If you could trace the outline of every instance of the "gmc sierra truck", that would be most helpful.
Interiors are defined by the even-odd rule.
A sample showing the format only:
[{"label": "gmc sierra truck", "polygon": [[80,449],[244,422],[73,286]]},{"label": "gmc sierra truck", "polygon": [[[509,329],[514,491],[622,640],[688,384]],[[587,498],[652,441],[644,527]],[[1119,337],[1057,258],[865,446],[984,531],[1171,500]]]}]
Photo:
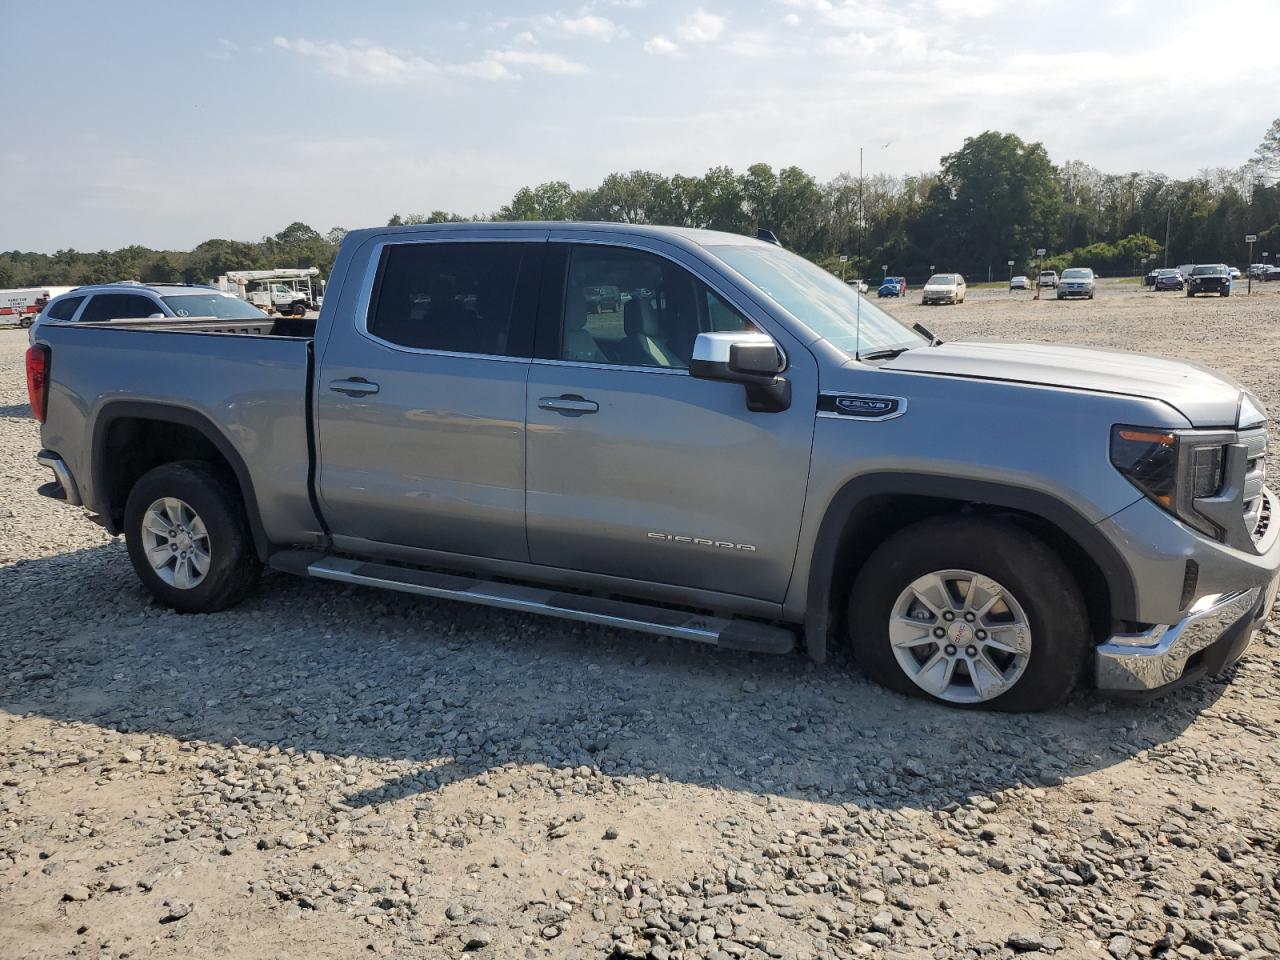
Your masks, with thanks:
[{"label": "gmc sierra truck", "polygon": [[800,647],[819,663],[839,644],[885,686],[957,706],[1029,711],[1054,706],[1079,684],[1132,694],[1159,693],[1235,662],[1274,603],[1280,558],[1276,500],[1265,485],[1266,413],[1246,389],[1201,367],[1138,355],[1040,344],[941,342],[921,326],[910,330],[839,279],[768,240],[697,230],[604,224],[422,225],[357,231],[346,236],[315,329],[212,318],[42,324],[27,358],[30,397],[53,478],[41,492],[89,510],[112,534],[123,534],[138,578],[160,601],[180,611],[217,611],[243,599],[264,565],[293,574],[682,637],[727,648],[783,654]]}]

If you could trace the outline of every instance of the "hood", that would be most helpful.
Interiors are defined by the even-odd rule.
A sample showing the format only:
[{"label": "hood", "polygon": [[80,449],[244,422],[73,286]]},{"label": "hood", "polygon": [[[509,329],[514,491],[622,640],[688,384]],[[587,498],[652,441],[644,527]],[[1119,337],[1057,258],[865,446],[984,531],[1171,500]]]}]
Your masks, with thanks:
[{"label": "hood", "polygon": [[955,283],[947,283],[945,284],[926,284],[923,289],[927,291],[954,291],[959,285]]},{"label": "hood", "polygon": [[1232,426],[1236,423],[1242,390],[1240,385],[1206,368],[1190,363],[1126,352],[1048,344],[977,342],[950,342],[933,347],[916,347],[885,363],[881,369],[1043,385],[1155,399],[1168,403],[1196,427]]}]

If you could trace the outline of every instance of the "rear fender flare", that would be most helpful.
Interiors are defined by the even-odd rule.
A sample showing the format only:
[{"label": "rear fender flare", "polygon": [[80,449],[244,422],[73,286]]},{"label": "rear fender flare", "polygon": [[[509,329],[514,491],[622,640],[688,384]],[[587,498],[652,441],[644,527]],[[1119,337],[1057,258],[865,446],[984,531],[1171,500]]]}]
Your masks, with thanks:
[{"label": "rear fender flare", "polygon": [[[107,441],[111,425],[121,419],[146,419],[177,424],[191,428],[202,434],[226,460],[236,477],[258,556],[265,562],[270,554],[270,546],[263,524],[251,476],[243,459],[226,435],[204,414],[189,408],[162,403],[122,400],[108,403],[102,407],[94,420],[91,475],[95,478],[95,499],[101,500],[102,494],[97,489],[97,478],[105,476],[104,466],[108,458]],[[109,532],[119,535],[109,511],[104,511]]]}]

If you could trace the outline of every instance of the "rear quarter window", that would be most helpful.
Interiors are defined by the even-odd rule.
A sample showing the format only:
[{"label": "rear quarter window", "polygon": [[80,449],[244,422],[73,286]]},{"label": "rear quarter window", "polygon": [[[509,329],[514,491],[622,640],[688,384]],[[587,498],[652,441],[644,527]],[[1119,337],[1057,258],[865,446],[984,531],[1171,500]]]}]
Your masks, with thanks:
[{"label": "rear quarter window", "polygon": [[157,313],[164,313],[159,305],[149,298],[135,294],[96,294],[90,298],[81,318],[81,322],[98,322],[122,319],[143,319]]},{"label": "rear quarter window", "polygon": [[70,320],[74,315],[76,310],[85,298],[81,296],[58,300],[50,306],[46,315],[48,319],[60,321]]}]

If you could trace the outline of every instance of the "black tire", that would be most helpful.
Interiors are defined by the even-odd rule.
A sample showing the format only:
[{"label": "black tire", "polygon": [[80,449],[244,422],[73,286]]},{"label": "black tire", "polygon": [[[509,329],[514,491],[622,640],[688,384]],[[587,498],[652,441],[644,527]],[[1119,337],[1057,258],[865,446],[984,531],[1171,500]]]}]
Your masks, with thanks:
[{"label": "black tire", "polygon": [[296,317],[304,317],[307,311],[307,307],[305,303],[298,302],[291,305],[291,314]]},{"label": "black tire", "polygon": [[[863,564],[850,593],[847,622],[855,660],[870,676],[889,689],[952,706],[1015,712],[1046,710],[1063,702],[1083,676],[1091,644],[1089,622],[1083,597],[1073,575],[1058,556],[1041,540],[1007,520],[954,516],[923,521],[899,531],[882,543]],[[898,596],[917,579],[928,573],[950,569],[969,570],[995,580],[1011,594],[1024,609],[1033,642],[1024,671],[1007,691],[988,700],[974,703],[956,703],[933,696],[917,685],[897,661],[889,640],[889,621]]]},{"label": "black tire", "polygon": [[1230,292],[1223,290],[1225,291],[1221,291],[1220,296],[1222,297],[1226,297],[1230,296]]},{"label": "black tire", "polygon": [[[145,587],[162,603],[180,612],[199,613],[221,610],[239,603],[254,586],[261,569],[239,490],[233,478],[224,470],[203,461],[183,461],[157,466],[142,476],[130,491],[125,510],[124,531],[128,552],[135,571]],[[165,582],[147,559],[143,527],[144,514],[156,500],[168,497],[183,501],[199,516],[208,534],[209,566],[202,580],[191,588],[180,588]]]}]

